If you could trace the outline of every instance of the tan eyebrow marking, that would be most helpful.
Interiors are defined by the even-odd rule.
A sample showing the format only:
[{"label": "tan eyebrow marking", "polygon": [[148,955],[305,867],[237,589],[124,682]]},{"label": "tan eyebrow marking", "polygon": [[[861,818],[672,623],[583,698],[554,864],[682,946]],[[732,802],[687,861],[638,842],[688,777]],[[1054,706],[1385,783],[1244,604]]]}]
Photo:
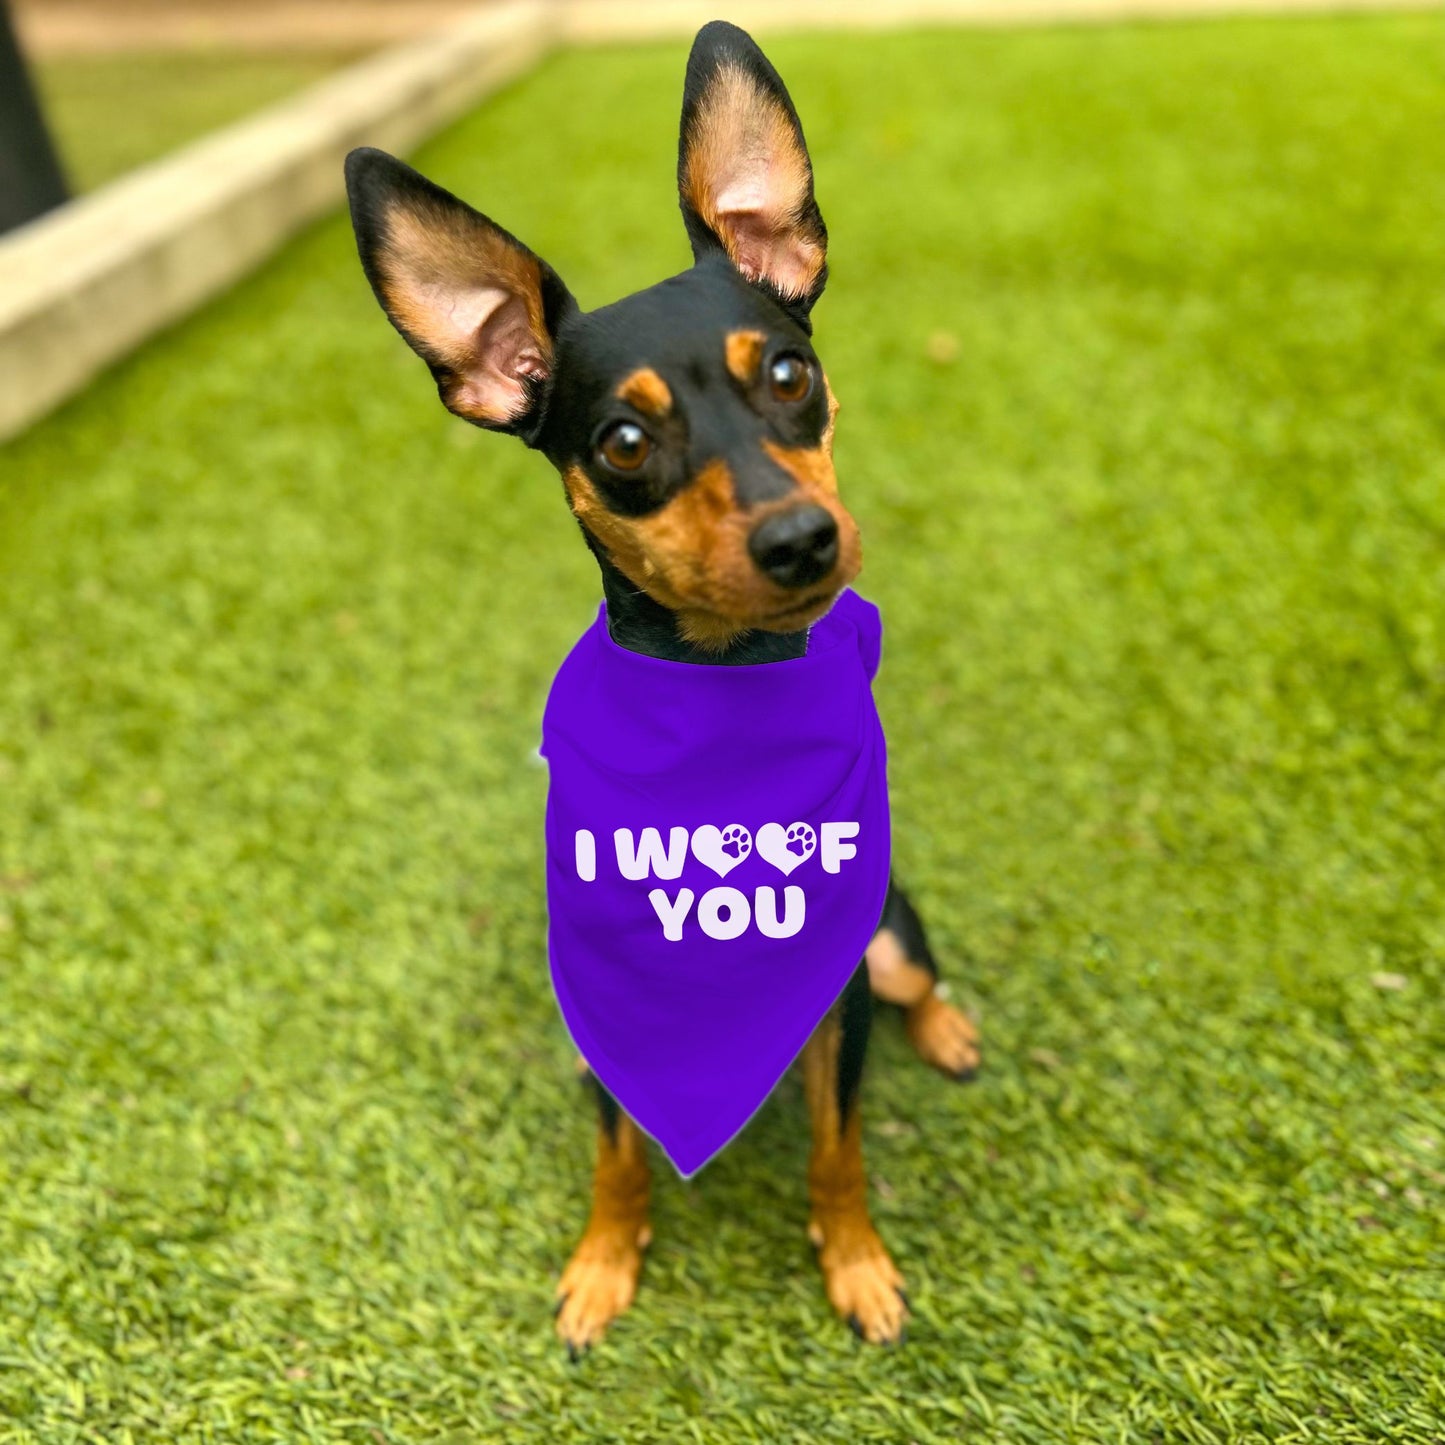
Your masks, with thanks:
[{"label": "tan eyebrow marking", "polygon": [[644,367],[632,373],[621,382],[615,393],[617,397],[646,415],[659,419],[666,416],[671,410],[673,403],[672,395],[666,383],[654,369]]},{"label": "tan eyebrow marking", "polygon": [[744,385],[750,385],[757,377],[766,340],[764,333],[756,330],[739,330],[728,334],[725,344],[725,354],[727,369],[734,378]]}]

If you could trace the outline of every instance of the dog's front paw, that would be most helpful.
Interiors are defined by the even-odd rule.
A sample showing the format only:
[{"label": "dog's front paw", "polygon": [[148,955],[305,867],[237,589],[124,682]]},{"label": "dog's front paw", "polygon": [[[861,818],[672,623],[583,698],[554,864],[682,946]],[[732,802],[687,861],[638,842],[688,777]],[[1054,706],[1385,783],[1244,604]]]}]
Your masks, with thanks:
[{"label": "dog's front paw", "polygon": [[649,1228],[616,1227],[590,1227],[565,1268],[557,1288],[558,1300],[556,1330],[574,1361],[604,1334],[607,1325],[630,1305],[634,1297],[641,1268],[642,1252],[651,1238]]},{"label": "dog's front paw", "polygon": [[918,1002],[905,1010],[905,1028],[912,1046],[919,1057],[946,1075],[960,1081],[970,1081],[977,1073],[981,1063],[980,1040],[977,1029],[962,1011],[931,992]]},{"label": "dog's front paw", "polygon": [[828,1299],[835,1310],[863,1340],[879,1345],[901,1342],[908,1316],[904,1281],[871,1223],[842,1219],[831,1222],[815,1220],[809,1224],[809,1236],[818,1251]]}]

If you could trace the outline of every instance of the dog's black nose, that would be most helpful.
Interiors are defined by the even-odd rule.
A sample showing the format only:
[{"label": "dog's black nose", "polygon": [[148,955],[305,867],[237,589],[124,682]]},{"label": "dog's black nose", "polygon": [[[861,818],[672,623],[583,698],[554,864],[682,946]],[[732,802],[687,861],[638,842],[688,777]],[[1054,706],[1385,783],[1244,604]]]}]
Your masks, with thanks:
[{"label": "dog's black nose", "polygon": [[791,588],[807,586],[827,575],[836,563],[838,554],[838,529],[833,517],[820,505],[806,504],[778,513],[758,524],[749,537],[749,551],[760,570],[778,585]]}]

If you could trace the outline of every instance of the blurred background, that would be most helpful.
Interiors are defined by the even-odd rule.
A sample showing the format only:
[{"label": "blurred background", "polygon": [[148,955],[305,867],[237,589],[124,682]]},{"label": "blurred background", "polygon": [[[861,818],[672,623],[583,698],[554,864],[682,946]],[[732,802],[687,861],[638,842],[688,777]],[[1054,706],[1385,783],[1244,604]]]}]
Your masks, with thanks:
[{"label": "blurred background", "polygon": [[9,0],[14,24],[29,60],[70,188],[84,192],[205,132],[286,95],[355,58],[388,43],[419,35],[467,10],[467,5],[439,0],[267,0],[239,5],[232,0]]},{"label": "blurred background", "polygon": [[[1438,5],[1323,13],[1067,15],[1028,0],[1028,24],[857,26],[882,10],[819,4],[762,39],[803,116],[831,245],[815,340],[839,400],[838,477],[866,541],[860,590],[881,605],[896,863],[927,919],[954,996],[981,1019],[986,1067],[975,1086],[951,1089],[914,1064],[893,1018],[879,1014],[863,1116],[875,1218],[910,1284],[915,1318],[905,1349],[867,1354],[828,1314],[805,1237],[806,1115],[794,1080],[696,1181],[658,1175],[655,1232],[637,1305],[580,1369],[551,1337],[551,1287],[584,1221],[593,1124],[546,976],[538,722],[551,675],[597,606],[597,573],[544,461],[450,416],[367,290],[337,190],[295,237],[192,314],[176,318],[0,450],[0,1445],[83,1440],[457,1445],[470,1440],[1146,1442],[1438,1445],[1445,1406],[1445,17]],[[59,165],[30,174],[98,202],[108,181],[451,18],[431,0],[13,0],[40,107],[26,109],[12,68],[0,112],[46,118]],[[688,265],[674,185],[685,34],[557,48],[408,152],[416,166],[520,235],[593,307]],[[53,279],[44,253],[15,263],[22,226],[0,245],[0,328]]]}]

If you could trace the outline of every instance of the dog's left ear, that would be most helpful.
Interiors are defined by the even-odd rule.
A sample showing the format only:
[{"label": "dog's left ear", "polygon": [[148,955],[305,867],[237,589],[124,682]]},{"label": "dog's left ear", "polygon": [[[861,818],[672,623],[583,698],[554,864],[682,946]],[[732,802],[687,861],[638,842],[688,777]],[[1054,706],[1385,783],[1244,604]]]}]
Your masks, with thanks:
[{"label": "dog's left ear", "polygon": [[812,168],[799,119],[782,80],[753,40],[738,27],[717,20],[698,32],[689,58],[684,93],[678,166],[681,209],[696,259],[721,249],[747,279],[768,291],[804,325],[825,284],[827,231],[814,197]]}]

